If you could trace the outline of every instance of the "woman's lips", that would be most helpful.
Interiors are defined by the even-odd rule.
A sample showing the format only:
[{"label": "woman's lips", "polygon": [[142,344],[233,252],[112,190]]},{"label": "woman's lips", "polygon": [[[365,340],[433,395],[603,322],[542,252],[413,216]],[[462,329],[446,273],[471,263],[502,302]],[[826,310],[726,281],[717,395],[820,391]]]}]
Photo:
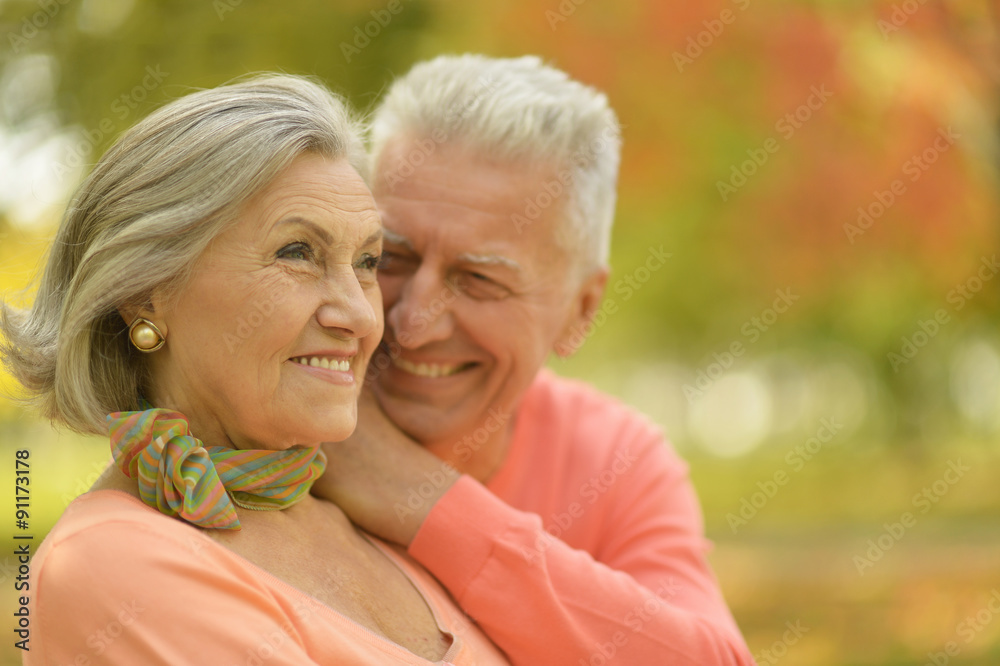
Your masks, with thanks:
[{"label": "woman's lips", "polygon": [[354,356],[349,357],[313,356],[290,357],[289,362],[300,367],[305,371],[317,378],[335,385],[346,386],[355,386],[355,376],[350,364],[355,360]]},{"label": "woman's lips", "polygon": [[351,362],[354,357],[342,358],[326,356],[300,356],[298,357],[292,357],[289,361],[307,366],[335,370],[342,372],[349,372]]}]

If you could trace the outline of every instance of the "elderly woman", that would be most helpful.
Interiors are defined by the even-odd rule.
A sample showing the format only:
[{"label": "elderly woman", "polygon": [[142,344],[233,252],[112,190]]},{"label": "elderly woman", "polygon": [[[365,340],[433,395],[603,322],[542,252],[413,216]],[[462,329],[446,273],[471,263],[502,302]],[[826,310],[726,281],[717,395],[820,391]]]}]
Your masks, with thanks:
[{"label": "elderly woman", "polygon": [[401,552],[359,532],[335,504],[309,496],[309,488],[326,466],[320,443],[346,438],[355,427],[360,380],[383,331],[381,299],[376,277],[383,231],[368,188],[358,172],[365,158],[356,127],[340,102],[320,86],[295,77],[267,76],[189,95],[160,109],[121,137],[84,181],[61,226],[31,311],[3,310],[4,360],[47,416],[81,432],[109,434],[114,464],[93,489],[72,502],[35,555],[30,583],[32,631],[25,664],[340,664],[505,663],[502,654],[467,620],[437,583]]}]

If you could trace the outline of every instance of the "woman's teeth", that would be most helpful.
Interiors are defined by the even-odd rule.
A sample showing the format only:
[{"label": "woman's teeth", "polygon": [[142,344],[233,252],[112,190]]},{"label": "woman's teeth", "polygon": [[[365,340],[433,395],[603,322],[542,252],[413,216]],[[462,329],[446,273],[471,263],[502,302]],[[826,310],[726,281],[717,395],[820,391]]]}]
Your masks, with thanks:
[{"label": "woman's teeth", "polygon": [[313,367],[317,367],[345,372],[350,371],[350,362],[346,359],[341,360],[324,357],[296,357],[291,359],[293,362]]},{"label": "woman's teeth", "polygon": [[433,378],[450,376],[455,374],[464,368],[465,364],[450,364],[446,365],[436,364],[427,364],[423,363],[417,364],[398,358],[392,360],[396,366],[414,375]]}]

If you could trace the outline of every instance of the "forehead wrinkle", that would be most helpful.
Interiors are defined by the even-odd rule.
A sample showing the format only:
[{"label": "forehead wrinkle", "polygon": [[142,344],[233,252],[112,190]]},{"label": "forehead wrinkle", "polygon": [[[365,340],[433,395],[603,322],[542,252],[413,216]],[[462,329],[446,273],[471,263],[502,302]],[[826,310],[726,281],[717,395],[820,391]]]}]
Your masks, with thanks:
[{"label": "forehead wrinkle", "polygon": [[[373,199],[367,191],[351,191],[350,187],[334,187],[325,182],[318,183],[320,188],[335,195],[331,198],[304,188],[301,181],[294,186],[276,187],[271,190],[266,190],[244,205],[244,214],[255,211],[264,232],[268,233],[275,228],[289,222],[302,221],[314,224],[318,233],[322,227],[319,221],[328,219],[351,223],[362,217],[366,223],[370,217],[376,217],[376,224],[381,224]],[[327,230],[322,229],[322,236],[332,236]]]},{"label": "forehead wrinkle", "polygon": [[294,212],[270,225],[265,222],[257,233],[264,239],[276,231],[289,226],[299,226],[311,231],[319,240],[329,247],[343,245],[351,234],[352,229],[357,229],[358,243],[365,245],[379,241],[382,236],[381,218],[373,207],[356,210],[336,208],[330,210],[321,210],[321,215],[328,215],[337,221],[338,228],[333,233],[323,225],[311,219],[313,212],[300,213]]},{"label": "forehead wrinkle", "polygon": [[[423,208],[431,208],[436,216],[444,212],[451,214],[471,214],[475,216],[506,218],[505,214],[494,212],[492,209],[503,204],[505,196],[487,193],[479,194],[474,200],[466,201],[458,201],[446,198],[455,195],[454,188],[436,187],[441,192],[436,198],[433,193],[427,194],[426,190],[436,188],[429,186],[419,193],[392,193],[378,196],[389,203],[395,200],[401,201],[405,204],[417,205]],[[457,196],[465,196],[460,190]],[[488,197],[484,202],[483,197]]]}]

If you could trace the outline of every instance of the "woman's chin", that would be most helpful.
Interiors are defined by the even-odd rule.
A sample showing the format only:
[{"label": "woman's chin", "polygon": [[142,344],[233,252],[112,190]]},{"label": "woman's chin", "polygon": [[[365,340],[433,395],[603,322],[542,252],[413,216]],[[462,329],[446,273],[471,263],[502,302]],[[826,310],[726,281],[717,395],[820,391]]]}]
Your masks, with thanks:
[{"label": "woman's chin", "polygon": [[352,400],[348,405],[345,400],[345,404],[327,408],[321,411],[315,408],[290,418],[287,433],[297,433],[296,441],[304,442],[337,442],[350,437],[358,423],[358,403]]},{"label": "woman's chin", "polygon": [[352,413],[349,418],[345,417],[332,420],[322,427],[315,430],[314,434],[316,442],[335,442],[345,440],[353,434],[356,428],[357,422],[356,413]]}]

